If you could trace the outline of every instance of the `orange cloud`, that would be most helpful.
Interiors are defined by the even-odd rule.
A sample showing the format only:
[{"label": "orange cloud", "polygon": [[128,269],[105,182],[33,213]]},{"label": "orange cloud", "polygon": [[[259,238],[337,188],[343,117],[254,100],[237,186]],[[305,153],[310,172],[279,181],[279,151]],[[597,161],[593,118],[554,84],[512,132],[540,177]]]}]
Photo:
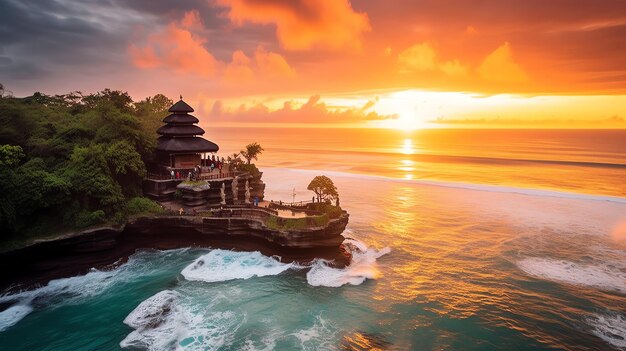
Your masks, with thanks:
[{"label": "orange cloud", "polygon": [[437,53],[433,46],[428,42],[424,42],[409,47],[398,55],[398,60],[401,66],[400,72],[405,73],[409,72],[430,71],[439,71],[449,76],[464,76],[468,74],[468,68],[462,64],[461,64],[459,60],[445,61],[440,61]]},{"label": "orange cloud", "polygon": [[243,83],[252,82],[254,79],[254,73],[251,67],[251,59],[246,56],[241,50],[238,50],[233,53],[231,63],[228,64],[225,70],[223,79],[229,82],[238,83]]},{"label": "orange cloud", "polygon": [[195,10],[190,11],[186,12],[183,18],[180,22],[181,27],[189,29],[196,28],[201,28],[204,26],[199,14],[199,12]]},{"label": "orange cloud", "polygon": [[406,49],[398,55],[398,59],[405,70],[412,71],[425,71],[434,70],[437,65],[437,54],[431,44],[427,43],[419,43],[421,44],[416,44]]},{"label": "orange cloud", "polygon": [[129,49],[131,55],[133,60],[134,65],[140,68],[152,68],[157,67],[161,65],[161,60],[157,56],[153,48],[149,46],[142,48],[140,48],[132,44]]},{"label": "orange cloud", "polygon": [[370,110],[376,103],[377,99],[368,101],[362,107],[331,107],[322,102],[320,95],[312,95],[305,103],[298,107],[296,102],[292,101],[285,101],[281,109],[273,110],[261,103],[250,106],[242,105],[234,109],[228,109],[224,107],[222,102],[218,100],[213,105],[210,112],[211,118],[219,121],[240,122],[277,123],[357,123],[370,120],[381,120],[396,117],[393,115],[382,115]]},{"label": "orange cloud", "polygon": [[484,80],[496,82],[511,83],[521,83],[529,81],[527,74],[518,64],[513,61],[513,54],[509,43],[506,42],[487,56],[478,69],[479,74]]},{"label": "orange cloud", "polygon": [[175,22],[171,23],[162,31],[149,36],[146,45],[142,47],[132,44],[129,49],[133,62],[137,67],[144,68],[167,67],[179,72],[197,74],[207,77],[215,76],[217,61],[211,53],[204,47],[205,39],[195,35],[189,29],[196,28],[203,26],[196,11],[192,11],[185,14],[184,18],[179,22]]},{"label": "orange cloud", "polygon": [[452,60],[439,64],[439,69],[444,73],[449,76],[456,76],[458,77],[467,75],[469,70],[468,67],[460,63],[459,60]]},{"label": "orange cloud", "polygon": [[276,34],[283,47],[289,50],[305,50],[315,47],[332,49],[359,48],[361,44],[361,35],[371,29],[367,14],[354,12],[348,0],[303,0],[295,1],[273,0],[267,1],[245,0],[218,0],[219,4],[229,7],[228,16],[232,22],[240,25],[246,22],[261,24],[276,24]]},{"label": "orange cloud", "polygon": [[258,47],[254,55],[256,63],[259,69],[260,73],[266,76],[276,78],[291,77],[295,77],[295,71],[289,65],[283,56],[273,52],[269,52],[260,47]]},{"label": "orange cloud", "polygon": [[266,51],[263,47],[258,46],[252,58],[248,57],[243,51],[238,50],[233,53],[232,60],[226,67],[223,78],[225,82],[233,83],[252,82],[259,78],[270,80],[282,80],[295,77],[295,71],[280,54]]}]

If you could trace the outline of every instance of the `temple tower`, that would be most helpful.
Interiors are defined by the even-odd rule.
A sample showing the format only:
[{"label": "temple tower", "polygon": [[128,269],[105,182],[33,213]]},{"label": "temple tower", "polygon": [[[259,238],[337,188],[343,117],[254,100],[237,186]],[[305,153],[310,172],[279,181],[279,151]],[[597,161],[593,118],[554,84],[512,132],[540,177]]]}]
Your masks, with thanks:
[{"label": "temple tower", "polygon": [[216,152],[220,149],[218,145],[201,137],[206,132],[196,124],[200,121],[196,118],[188,113],[194,112],[193,108],[183,101],[182,98],[167,110],[172,113],[163,119],[166,124],[156,131],[160,135],[156,149],[156,154],[157,162],[162,166],[168,167],[172,169],[191,169],[201,164],[202,154]]}]

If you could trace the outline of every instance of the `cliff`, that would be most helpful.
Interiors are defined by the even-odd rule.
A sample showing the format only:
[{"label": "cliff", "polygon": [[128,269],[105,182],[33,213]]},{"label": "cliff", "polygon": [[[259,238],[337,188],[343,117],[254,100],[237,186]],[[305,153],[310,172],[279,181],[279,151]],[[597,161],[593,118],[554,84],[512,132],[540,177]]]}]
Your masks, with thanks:
[{"label": "cliff", "polygon": [[40,242],[25,248],[0,254],[0,269],[3,273],[0,279],[0,289],[4,290],[10,287],[12,290],[30,288],[38,284],[45,284],[51,280],[85,273],[92,268],[104,269],[123,262],[138,249],[170,249],[188,247],[220,248],[247,251],[259,251],[268,256],[277,255],[285,262],[297,261],[305,263],[317,258],[332,260],[334,265],[342,267],[348,264],[350,259],[341,246],[343,239],[342,233],[348,222],[349,215],[345,210],[339,218],[331,219],[324,226],[285,230],[269,228],[262,219],[251,217],[219,218],[215,217],[181,216],[140,217],[119,228],[108,227],[89,230],[55,240]]}]

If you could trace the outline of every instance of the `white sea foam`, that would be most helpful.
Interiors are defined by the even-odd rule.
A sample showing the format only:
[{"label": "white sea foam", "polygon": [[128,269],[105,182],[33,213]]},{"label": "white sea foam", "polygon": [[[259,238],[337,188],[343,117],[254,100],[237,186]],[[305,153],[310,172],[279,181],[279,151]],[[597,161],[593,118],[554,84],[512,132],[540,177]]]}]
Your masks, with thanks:
[{"label": "white sea foam", "polygon": [[272,331],[267,335],[263,337],[258,341],[254,341],[248,337],[243,346],[242,351],[270,351],[276,349],[276,343],[277,339],[281,337],[280,333],[276,331]]},{"label": "white sea foam", "polygon": [[604,290],[616,291],[622,293],[626,293],[626,273],[614,266],[600,265],[592,265],[580,264],[569,261],[545,258],[529,257],[517,262],[517,266],[522,270],[528,274],[542,279],[575,285],[584,286],[589,286]]},{"label": "white sea foam", "polygon": [[592,333],[618,349],[626,350],[626,319],[623,315],[617,314],[602,315],[598,314],[587,319],[587,321],[593,328]]},{"label": "white sea foam", "polygon": [[32,311],[33,309],[30,305],[18,304],[19,305],[14,305],[1,312],[0,313],[0,332],[1,332],[16,324]]},{"label": "white sea foam", "polygon": [[0,303],[13,303],[17,306],[22,306],[17,309],[7,313],[7,317],[18,310],[22,317],[16,320],[14,324],[20,321],[24,316],[40,307],[78,303],[84,299],[89,298],[105,293],[112,287],[135,279],[139,276],[144,276],[151,270],[172,255],[176,255],[188,249],[177,250],[146,252],[140,252],[132,256],[128,262],[112,270],[99,270],[93,269],[84,275],[53,280],[43,287],[0,296]]},{"label": "white sea foam", "polygon": [[120,342],[120,347],[128,347],[152,350],[159,350],[174,349],[184,330],[187,323],[183,314],[178,306],[179,295],[176,291],[166,290],[160,292],[144,301],[140,304],[124,319],[124,323],[135,329],[125,339]]},{"label": "white sea foam", "polygon": [[352,251],[352,261],[349,266],[342,269],[334,268],[330,267],[326,261],[319,259],[315,260],[311,268],[307,274],[307,283],[313,286],[340,287],[346,284],[356,285],[360,285],[367,279],[377,279],[381,274],[376,261],[380,257],[391,252],[390,248],[386,247],[380,250],[369,248],[364,243],[354,239],[346,239],[346,243],[353,245],[358,249]]},{"label": "white sea foam", "polygon": [[324,320],[321,316],[317,316],[313,325],[307,329],[303,329],[289,335],[296,338],[300,345],[300,350],[327,350],[336,348],[335,341],[335,336],[337,329],[333,324]]},{"label": "white sea foam", "polygon": [[107,290],[114,282],[111,278],[118,272],[116,270],[106,271],[93,270],[85,275],[59,279],[50,281],[47,285],[37,289],[24,291],[13,294],[0,296],[0,302],[19,300],[23,302],[27,302],[36,301],[41,298],[45,298],[52,302],[59,300],[70,300],[82,297],[93,296],[97,295]]},{"label": "white sea foam", "polygon": [[282,263],[271,257],[264,256],[259,252],[238,252],[216,249],[198,258],[194,262],[183,269],[182,274],[187,280],[210,282],[218,282],[239,279],[248,279],[254,277],[261,277],[271,275],[277,275],[291,268],[297,267],[297,265]]},{"label": "white sea foam", "polygon": [[191,297],[172,290],[164,290],[143,301],[125,318],[124,323],[135,329],[125,339],[120,342],[120,346],[124,348],[155,350],[218,350],[232,342],[232,338],[236,332],[246,320],[245,314],[238,314],[232,311],[213,311],[217,299],[207,299],[199,303],[197,296]]}]

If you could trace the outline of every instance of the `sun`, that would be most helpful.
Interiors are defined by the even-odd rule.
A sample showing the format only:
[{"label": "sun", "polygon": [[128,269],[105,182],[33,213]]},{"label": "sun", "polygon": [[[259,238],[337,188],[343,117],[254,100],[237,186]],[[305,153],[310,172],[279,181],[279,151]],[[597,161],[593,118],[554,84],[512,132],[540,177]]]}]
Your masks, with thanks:
[{"label": "sun", "polygon": [[406,130],[411,130],[422,129],[426,127],[426,122],[420,119],[414,112],[410,111],[406,111],[401,113],[395,122],[395,129]]},{"label": "sun", "polygon": [[433,128],[433,124],[429,122],[437,118],[441,112],[441,106],[445,105],[443,97],[439,96],[441,93],[432,92],[410,91],[399,91],[380,97],[377,103],[377,110],[382,114],[390,114],[396,116],[381,123],[384,128],[410,131],[418,129]]}]

